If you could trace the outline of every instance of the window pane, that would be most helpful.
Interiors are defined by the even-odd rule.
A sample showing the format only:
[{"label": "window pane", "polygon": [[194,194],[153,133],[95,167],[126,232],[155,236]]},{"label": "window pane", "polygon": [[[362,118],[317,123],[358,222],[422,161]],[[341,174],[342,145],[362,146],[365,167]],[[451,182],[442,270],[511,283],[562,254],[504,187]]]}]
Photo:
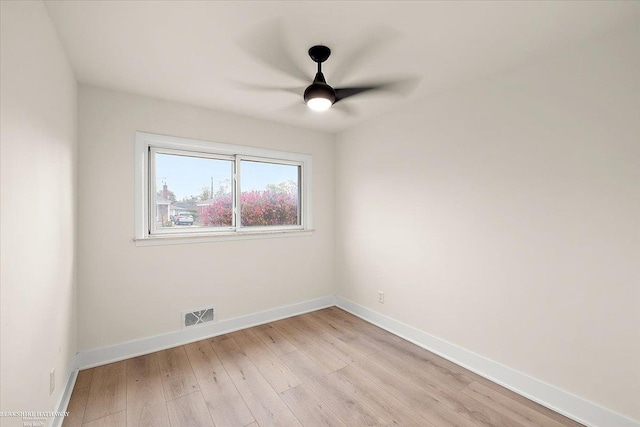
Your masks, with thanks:
[{"label": "window pane", "polygon": [[160,231],[191,231],[195,232],[214,227],[229,227],[233,225],[232,212],[232,191],[233,161],[191,156],[156,153],[156,186],[155,209],[156,229]]},{"label": "window pane", "polygon": [[300,167],[296,165],[290,165],[241,160],[241,218],[242,226],[269,226],[300,225],[300,194]]}]

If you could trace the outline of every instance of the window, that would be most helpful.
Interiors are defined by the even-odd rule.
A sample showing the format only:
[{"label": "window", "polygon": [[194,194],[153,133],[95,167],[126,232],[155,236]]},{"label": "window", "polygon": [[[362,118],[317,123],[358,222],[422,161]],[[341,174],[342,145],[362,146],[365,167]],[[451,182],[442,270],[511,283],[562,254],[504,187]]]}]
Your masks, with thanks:
[{"label": "window", "polygon": [[222,239],[266,237],[297,234],[311,230],[311,156],[309,155],[156,135],[138,132],[136,136],[136,242],[148,243],[152,242],[179,243],[201,239]]}]

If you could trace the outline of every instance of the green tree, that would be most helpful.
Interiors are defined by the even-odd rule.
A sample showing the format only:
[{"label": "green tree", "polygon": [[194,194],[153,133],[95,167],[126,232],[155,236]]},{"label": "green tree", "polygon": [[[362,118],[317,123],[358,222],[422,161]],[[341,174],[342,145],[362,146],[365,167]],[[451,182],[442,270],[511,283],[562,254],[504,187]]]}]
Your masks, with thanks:
[{"label": "green tree", "polygon": [[191,196],[186,197],[186,196],[180,201],[184,204],[193,205],[195,206],[198,201],[200,201],[199,196],[189,195]]},{"label": "green tree", "polygon": [[228,179],[223,179],[219,181],[219,187],[215,194],[215,198],[218,198],[225,195],[225,194],[229,193],[230,185],[230,179],[226,178]]},{"label": "green tree", "polygon": [[198,200],[203,201],[211,199],[211,189],[208,187],[203,187],[201,188],[201,192],[198,196]]},{"label": "green tree", "polygon": [[298,190],[298,183],[292,180],[288,180],[275,184],[267,184],[265,188],[267,191],[278,194],[297,194]]},{"label": "green tree", "polygon": [[[168,191],[168,200],[169,200],[173,203],[175,203],[177,201],[175,193],[169,190]],[[163,195],[163,191],[158,191],[157,194],[158,197],[164,197]]]}]

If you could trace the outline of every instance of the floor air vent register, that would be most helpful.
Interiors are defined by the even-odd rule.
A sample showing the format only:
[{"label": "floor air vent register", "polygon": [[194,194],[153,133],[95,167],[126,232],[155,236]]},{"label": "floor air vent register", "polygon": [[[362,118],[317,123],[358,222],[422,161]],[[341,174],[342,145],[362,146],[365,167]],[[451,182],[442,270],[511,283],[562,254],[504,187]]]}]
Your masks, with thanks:
[{"label": "floor air vent register", "polygon": [[208,308],[203,308],[192,310],[182,312],[182,328],[188,328],[201,325],[207,323],[215,321],[215,311],[214,307],[206,307]]}]

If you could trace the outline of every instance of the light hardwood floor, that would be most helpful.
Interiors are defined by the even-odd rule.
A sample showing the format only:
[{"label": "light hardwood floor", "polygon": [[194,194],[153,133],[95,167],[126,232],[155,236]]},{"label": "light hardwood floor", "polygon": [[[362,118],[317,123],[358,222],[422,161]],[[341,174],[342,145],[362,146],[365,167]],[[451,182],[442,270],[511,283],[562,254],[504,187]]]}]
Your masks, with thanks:
[{"label": "light hardwood floor", "polygon": [[64,427],[205,426],[348,426],[501,426],[505,427],[562,426],[581,425],[339,309],[330,308],[80,372],[71,397]]}]

